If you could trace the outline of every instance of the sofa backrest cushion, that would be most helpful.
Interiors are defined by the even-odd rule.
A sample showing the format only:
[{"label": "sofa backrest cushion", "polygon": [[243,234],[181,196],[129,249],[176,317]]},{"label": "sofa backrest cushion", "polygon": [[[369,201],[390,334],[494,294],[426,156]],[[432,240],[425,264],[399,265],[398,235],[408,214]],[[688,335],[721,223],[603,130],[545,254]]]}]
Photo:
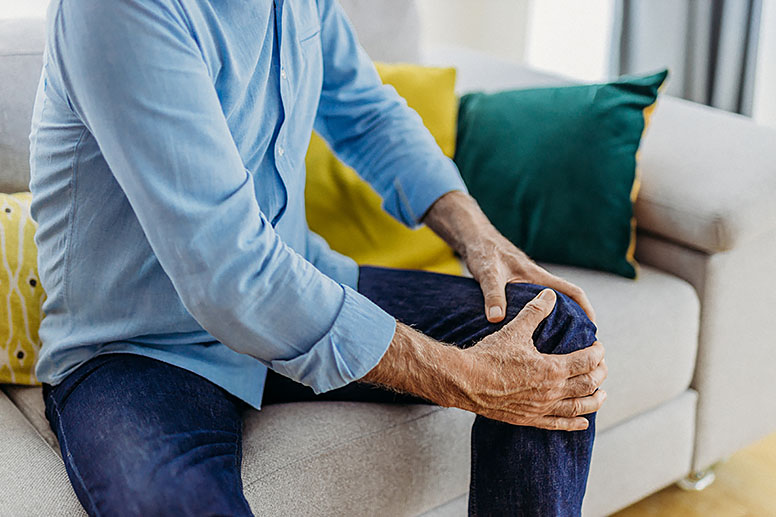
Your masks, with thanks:
[{"label": "sofa backrest cushion", "polygon": [[42,64],[42,53],[44,45],[44,19],[18,19],[16,20],[0,20],[0,192],[15,192],[28,190],[29,174],[29,141],[30,123],[35,94]]}]

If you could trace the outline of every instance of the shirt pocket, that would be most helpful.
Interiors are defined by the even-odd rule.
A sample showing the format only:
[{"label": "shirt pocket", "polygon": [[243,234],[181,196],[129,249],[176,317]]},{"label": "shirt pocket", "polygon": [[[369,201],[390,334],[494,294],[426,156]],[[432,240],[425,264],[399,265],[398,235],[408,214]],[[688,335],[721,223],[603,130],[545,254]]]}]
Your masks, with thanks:
[{"label": "shirt pocket", "polygon": [[300,31],[300,35],[298,38],[298,42],[303,60],[308,67],[316,62],[322,60],[321,35],[321,28],[320,23],[307,28],[303,31]]},{"label": "shirt pocket", "polygon": [[309,141],[321,94],[324,72],[324,67],[320,21],[314,24],[306,25],[304,29],[299,31],[299,35],[296,40],[300,62],[294,73],[291,87],[293,92],[293,107],[286,114],[287,120],[291,122],[290,126],[291,132],[288,145],[299,146],[294,155],[304,157]]}]

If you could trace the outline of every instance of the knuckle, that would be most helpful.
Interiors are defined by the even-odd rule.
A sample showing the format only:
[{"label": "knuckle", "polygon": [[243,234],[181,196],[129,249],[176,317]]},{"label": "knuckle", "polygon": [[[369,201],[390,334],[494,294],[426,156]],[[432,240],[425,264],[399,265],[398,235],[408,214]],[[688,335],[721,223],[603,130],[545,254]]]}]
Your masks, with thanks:
[{"label": "knuckle", "polygon": [[499,306],[504,305],[503,301],[503,297],[500,296],[496,293],[488,293],[484,298],[486,307]]},{"label": "knuckle", "polygon": [[546,358],[548,359],[545,363],[545,370],[547,379],[554,380],[562,378],[564,369],[562,367],[558,362],[554,360],[549,360],[555,358]]},{"label": "knuckle", "polygon": [[580,407],[579,406],[579,399],[570,399],[565,405],[563,409],[563,415],[561,416],[571,417],[579,414]]},{"label": "knuckle", "polygon": [[536,300],[532,300],[524,306],[523,311],[529,313],[538,314],[542,314],[544,310],[543,306],[542,306],[540,301]]},{"label": "knuckle", "polygon": [[576,356],[570,360],[570,368],[575,372],[586,372],[592,370],[594,366],[591,359],[589,355],[585,355],[581,356]]},{"label": "knuckle", "polygon": [[542,400],[547,403],[551,403],[556,401],[562,398],[562,396],[557,388],[547,389],[542,391]]},{"label": "knuckle", "polygon": [[568,417],[573,416],[574,412],[573,404],[566,403],[562,403],[557,405],[554,409],[553,414],[562,417]]},{"label": "knuckle", "polygon": [[596,385],[596,387],[599,387],[606,380],[607,376],[607,371],[605,367],[603,368],[599,368],[596,370],[596,374],[594,378],[594,381]]},{"label": "knuckle", "polygon": [[586,378],[582,382],[582,387],[586,395],[589,395],[595,392],[598,387],[598,383],[594,377],[591,376]]},{"label": "knuckle", "polygon": [[500,281],[500,273],[490,270],[488,272],[481,275],[478,279],[480,285],[487,289],[491,289],[495,288],[499,285]]},{"label": "knuckle", "polygon": [[554,399],[553,395],[550,390],[546,389],[537,389],[535,392],[534,399],[537,409],[543,409],[547,407],[548,403]]}]

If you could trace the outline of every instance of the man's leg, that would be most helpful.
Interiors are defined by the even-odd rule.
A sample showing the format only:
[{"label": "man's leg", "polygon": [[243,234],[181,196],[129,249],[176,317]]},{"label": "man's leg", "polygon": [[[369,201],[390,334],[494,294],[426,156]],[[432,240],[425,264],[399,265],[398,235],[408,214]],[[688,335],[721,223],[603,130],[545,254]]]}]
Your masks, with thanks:
[{"label": "man's leg", "polygon": [[112,516],[199,515],[249,516],[253,514],[243,495],[241,476],[242,403],[215,385],[195,374],[153,359],[127,354],[108,354],[89,360],[57,386],[44,388],[47,417],[58,438],[69,478],[81,503],[90,515]]},{"label": "man's leg", "polygon": [[[589,430],[576,432],[550,431],[506,424],[478,416],[472,430],[472,465],[469,506],[471,515],[579,515],[586,484],[594,433],[595,415],[588,415]],[[492,324],[485,318],[483,297],[478,284],[472,279],[424,272],[368,267],[361,267],[358,290],[400,321],[438,340],[466,348],[499,329],[516,315],[523,306],[541,291],[541,287],[528,284],[510,284],[507,289],[508,302],[507,315],[502,323]],[[576,303],[559,293],[554,311],[536,330],[533,341],[541,352],[563,354],[590,346],[595,340],[595,328]],[[265,393],[265,404],[303,400],[343,400],[410,403],[423,401],[417,398],[357,383],[317,396],[308,388],[270,372]]]}]

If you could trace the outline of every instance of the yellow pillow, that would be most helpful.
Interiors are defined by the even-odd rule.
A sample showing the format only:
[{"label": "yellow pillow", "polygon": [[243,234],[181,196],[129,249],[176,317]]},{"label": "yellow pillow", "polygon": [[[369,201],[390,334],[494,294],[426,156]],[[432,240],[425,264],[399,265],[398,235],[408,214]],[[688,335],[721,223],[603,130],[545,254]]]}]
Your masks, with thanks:
[{"label": "yellow pillow", "polygon": [[[307,155],[306,206],[308,224],[311,230],[322,236],[333,249],[354,259],[357,263],[400,268],[417,269],[453,274],[462,274],[461,267],[451,248],[426,226],[412,231],[388,215],[381,207],[381,198],[356,172],[339,161],[320,137],[314,133]],[[452,159],[455,149],[458,101],[454,91],[456,72],[454,68],[436,68],[405,64],[391,65],[377,63],[377,69],[384,83],[392,85],[411,107],[416,110],[444,153]]]},{"label": "yellow pillow", "polygon": [[39,384],[33,372],[40,347],[38,330],[42,315],[42,305],[46,296],[38,277],[37,264],[37,249],[33,239],[36,227],[29,213],[31,194],[26,192],[15,194],[0,194],[0,251],[2,255],[0,267],[0,383],[31,384]]}]

